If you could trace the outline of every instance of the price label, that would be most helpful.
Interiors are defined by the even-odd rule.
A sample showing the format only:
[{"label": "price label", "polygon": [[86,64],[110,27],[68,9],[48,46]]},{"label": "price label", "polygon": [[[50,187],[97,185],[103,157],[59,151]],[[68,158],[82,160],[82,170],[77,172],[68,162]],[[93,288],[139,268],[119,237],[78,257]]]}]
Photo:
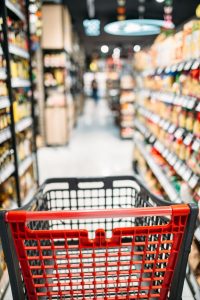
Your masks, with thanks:
[{"label": "price label", "polygon": [[193,135],[191,134],[187,134],[187,135],[183,141],[186,146],[189,146],[191,143],[193,139]]},{"label": "price label", "polygon": [[187,167],[185,164],[182,164],[179,170],[180,177],[181,175],[183,178],[184,174],[188,168]]},{"label": "price label", "polygon": [[196,111],[199,112],[200,112],[200,102],[199,102],[196,107]]},{"label": "price label", "polygon": [[173,156],[170,163],[173,167],[177,161],[177,158],[174,154]]},{"label": "price label", "polygon": [[176,97],[178,98],[177,103],[177,105],[182,106],[184,99],[183,97]]},{"label": "price label", "polygon": [[192,65],[192,70],[198,69],[200,62],[199,64],[199,60],[195,60]]},{"label": "price label", "polygon": [[170,67],[167,67],[165,70],[166,73],[170,73],[171,69]]},{"label": "price label", "polygon": [[176,72],[177,68],[177,65],[173,65],[171,69],[172,72]]},{"label": "price label", "polygon": [[161,119],[160,118],[159,123],[160,127],[163,127],[165,122],[165,120]]},{"label": "price label", "polygon": [[185,108],[187,108],[188,104],[188,100],[185,96],[182,104],[182,106]]},{"label": "price label", "polygon": [[189,185],[193,190],[195,188],[199,180],[199,176],[198,176],[195,174],[193,174],[193,175],[190,179],[188,183],[189,183]]},{"label": "price label", "polygon": [[174,100],[174,104],[177,105],[178,105],[179,101],[179,96],[175,96]]},{"label": "price label", "polygon": [[157,73],[158,75],[162,73],[163,72],[163,68],[159,67],[161,68],[158,68]]},{"label": "price label", "polygon": [[193,64],[193,60],[192,60],[190,61],[189,61],[185,64],[184,69],[184,70],[188,71],[186,70],[190,70],[190,69]]},{"label": "price label", "polygon": [[180,128],[178,128],[175,133],[174,135],[177,139],[182,137],[184,132],[184,129]]},{"label": "price label", "polygon": [[171,162],[173,158],[173,154],[170,152],[167,158],[168,161],[171,165]]},{"label": "price label", "polygon": [[199,151],[200,147],[200,140],[195,140],[193,144],[192,145],[192,150],[196,151],[197,153]]},{"label": "price label", "polygon": [[163,153],[164,158],[166,158],[169,153],[169,150],[167,149],[165,149]]},{"label": "price label", "polygon": [[170,125],[171,124],[167,121],[166,120],[163,126],[164,130],[167,131]]},{"label": "price label", "polygon": [[177,172],[178,172],[182,164],[183,163],[179,160],[175,163],[174,167]]},{"label": "price label", "polygon": [[188,182],[188,181],[190,178],[192,174],[192,172],[188,167],[187,169],[183,175],[183,179]]},{"label": "price label", "polygon": [[179,72],[183,70],[185,63],[186,62],[183,62],[179,64],[177,70],[178,72],[179,70]]},{"label": "price label", "polygon": [[155,141],[156,140],[154,136],[150,136],[149,141],[149,142],[153,144]]},{"label": "price label", "polygon": [[173,134],[176,128],[177,127],[173,124],[172,123],[168,130],[169,133],[172,134]]},{"label": "price label", "polygon": [[196,99],[192,98],[190,98],[187,105],[187,108],[191,110],[192,109],[196,106],[195,105]]}]

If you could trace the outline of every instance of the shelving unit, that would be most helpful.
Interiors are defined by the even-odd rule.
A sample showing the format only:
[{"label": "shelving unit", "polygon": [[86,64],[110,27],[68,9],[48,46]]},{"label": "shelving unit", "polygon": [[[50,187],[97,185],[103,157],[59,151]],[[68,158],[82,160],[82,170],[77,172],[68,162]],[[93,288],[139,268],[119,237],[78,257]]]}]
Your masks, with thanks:
[{"label": "shelving unit", "polygon": [[120,104],[120,135],[122,139],[132,139],[133,137],[134,117],[135,113],[134,104],[135,100],[134,83],[132,75],[127,74],[120,77],[120,96],[119,100]]},{"label": "shelving unit", "polygon": [[[138,87],[136,99],[137,120],[135,123],[135,128],[143,141],[136,142],[136,149],[138,157],[134,164],[140,170],[143,166],[145,161],[147,167],[146,171],[152,172],[155,177],[152,181],[155,185],[159,182],[163,190],[161,196],[167,197],[173,201],[176,201],[176,196],[183,202],[187,202],[194,201],[198,206],[200,198],[200,102],[199,94],[200,90],[199,78],[200,72],[200,48],[195,38],[195,32],[200,30],[196,20],[184,25],[182,34],[177,33],[173,36],[156,40],[149,52],[136,54],[135,67],[138,71],[137,76]],[[187,280],[195,299],[200,299],[200,278],[199,273],[200,262],[197,258],[200,253],[200,229],[198,220],[189,260],[189,265],[187,273]],[[170,193],[167,189],[168,186],[177,193]],[[151,50],[153,50],[153,57]]]},{"label": "shelving unit", "polygon": [[[74,104],[71,92],[72,86],[72,78],[70,73],[71,67],[71,63],[69,54],[63,49],[45,49],[43,51],[44,71],[43,69],[44,79],[45,103],[45,118],[46,140],[47,145],[64,145],[68,143],[70,139],[72,129],[74,125]],[[58,130],[60,133],[59,137],[57,134]]]},{"label": "shelving unit", "polygon": [[[0,103],[0,118],[5,121],[0,122],[0,156],[1,160],[0,183],[0,195],[2,208],[10,209],[21,205],[30,194],[33,187],[36,192],[38,179],[36,150],[34,128],[34,120],[32,94],[32,72],[30,62],[30,42],[28,8],[29,3],[20,2],[20,4],[8,0],[1,1],[0,8],[1,31],[2,41],[0,51],[0,82],[1,86]],[[8,283],[8,276],[1,254],[0,258],[2,271],[2,275],[0,279],[0,298],[4,293]],[[19,145],[23,143],[23,148]]]}]

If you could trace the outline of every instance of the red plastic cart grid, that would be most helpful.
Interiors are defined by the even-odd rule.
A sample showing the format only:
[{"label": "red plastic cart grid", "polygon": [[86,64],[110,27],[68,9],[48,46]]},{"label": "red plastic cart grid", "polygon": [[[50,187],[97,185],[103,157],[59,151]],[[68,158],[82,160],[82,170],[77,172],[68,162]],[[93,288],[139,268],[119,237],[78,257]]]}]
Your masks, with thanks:
[{"label": "red plastic cart grid", "polygon": [[[177,265],[177,260],[181,253],[190,215],[192,211],[188,205],[175,205],[173,206],[90,210],[66,211],[12,211],[4,213],[4,221],[10,228],[10,232],[13,238],[16,251],[26,289],[26,295],[29,300],[44,299],[90,299],[101,300],[156,299],[167,300],[172,282],[177,277],[173,275]],[[168,221],[163,224],[147,226],[135,226],[112,229],[112,237],[107,238],[105,230],[100,228],[96,230],[94,239],[89,239],[87,229],[79,229],[73,230],[44,228],[30,229],[32,222],[52,222],[58,220],[106,219],[125,218],[146,218],[154,216],[169,216]],[[188,245],[184,252],[189,253]],[[179,300],[170,296],[174,300]]]}]

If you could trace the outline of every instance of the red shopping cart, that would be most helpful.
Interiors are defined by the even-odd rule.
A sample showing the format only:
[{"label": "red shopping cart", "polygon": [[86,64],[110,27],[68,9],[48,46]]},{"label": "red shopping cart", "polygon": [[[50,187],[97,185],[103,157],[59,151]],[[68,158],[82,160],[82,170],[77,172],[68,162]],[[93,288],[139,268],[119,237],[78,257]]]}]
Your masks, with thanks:
[{"label": "red shopping cart", "polygon": [[13,296],[13,300],[60,299],[93,299],[97,300],[150,299],[166,299],[177,300],[181,299],[187,261],[198,211],[194,205],[172,205],[154,196],[134,177],[114,177],[86,179],[50,179],[44,183],[32,201],[27,205],[19,210],[1,212],[1,230],[2,243],[7,264]]}]

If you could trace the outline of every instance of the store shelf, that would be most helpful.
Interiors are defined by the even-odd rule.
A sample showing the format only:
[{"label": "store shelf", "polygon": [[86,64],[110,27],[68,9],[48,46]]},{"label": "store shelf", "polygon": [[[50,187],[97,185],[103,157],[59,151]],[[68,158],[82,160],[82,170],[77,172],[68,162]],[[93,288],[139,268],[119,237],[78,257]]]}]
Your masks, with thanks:
[{"label": "store shelf", "polygon": [[168,104],[180,106],[186,109],[192,110],[193,109],[199,105],[198,99],[197,98],[193,96],[189,96],[177,95],[175,93],[165,92],[155,91],[146,89],[141,93],[144,93],[144,96],[149,97],[156,101],[160,101],[165,103]]},{"label": "store shelf", "polygon": [[19,163],[19,176],[22,176],[32,164],[33,163],[33,159],[32,156],[28,156],[28,157],[23,160],[23,161]]},{"label": "store shelf", "polygon": [[175,138],[179,138],[184,136],[184,140],[183,143],[187,145],[193,140],[198,140],[198,136],[184,128],[180,127],[178,127],[172,123],[163,118],[156,114],[144,108],[145,107],[138,106],[138,110],[140,114],[149,119],[155,124],[167,132],[174,135]]},{"label": "store shelf", "polygon": [[49,66],[45,65],[44,64],[44,68],[49,69],[54,69],[58,68],[60,69],[64,69],[68,66],[59,65],[55,66],[57,65],[47,65]]},{"label": "store shelf", "polygon": [[127,122],[129,121],[121,121],[120,126],[123,127],[131,127],[132,128],[134,126],[133,121]]},{"label": "store shelf", "polygon": [[132,140],[133,138],[133,133],[129,135],[120,134],[122,135],[120,135],[122,139],[127,140]]},{"label": "store shelf", "polygon": [[131,111],[125,110],[120,110],[121,114],[124,115],[134,115],[134,110],[129,110]]},{"label": "store shelf", "polygon": [[31,126],[33,121],[32,122],[32,118],[28,117],[23,119],[22,120],[17,123],[16,122],[15,129],[16,127],[16,132],[20,132],[24,130],[25,130]]},{"label": "store shelf", "polygon": [[6,80],[7,77],[6,70],[5,68],[0,68],[0,80]]},{"label": "store shelf", "polygon": [[17,6],[17,5],[8,0],[6,0],[6,7],[13,13],[17,16],[18,16],[18,18],[25,22],[26,19],[24,14],[23,13]]},{"label": "store shelf", "polygon": [[146,146],[144,142],[140,141],[135,136],[135,142],[137,147],[151,169],[153,173],[160,183],[168,196],[170,200],[176,203],[181,203],[181,201],[176,191],[173,187],[171,183],[168,179],[167,177],[161,169],[157,164],[150,154],[146,149]]},{"label": "store shelf", "polygon": [[197,59],[192,59],[181,61],[177,63],[175,63],[169,66],[156,68],[157,69],[152,69],[144,71],[142,74],[143,77],[150,76],[165,74],[169,74],[170,73],[186,71],[198,69],[200,65],[200,58],[195,58]]},{"label": "store shelf", "polygon": [[9,277],[7,269],[6,268],[3,272],[3,273],[0,279],[0,299],[3,299],[3,296],[9,284]]},{"label": "store shelf", "polygon": [[7,165],[6,168],[5,168],[1,171],[0,172],[0,184],[6,181],[14,172],[15,171],[14,164],[11,163]]},{"label": "store shelf", "polygon": [[5,130],[0,131],[0,144],[1,144],[6,141],[10,138],[11,138],[11,132],[9,127],[7,128],[3,129]]},{"label": "store shelf", "polygon": [[164,145],[142,124],[138,121],[135,124],[136,128],[146,137],[151,137],[152,141],[154,144],[155,149],[163,156],[168,163],[176,172],[183,180],[189,184],[190,188],[194,189],[197,185],[199,181],[199,176],[194,173],[185,162],[179,159],[176,154],[175,154],[171,151]]},{"label": "store shelf", "polygon": [[10,102],[8,98],[6,97],[1,97],[0,95],[0,109],[2,109],[10,107]]},{"label": "store shelf", "polygon": [[25,50],[17,46],[10,44],[9,46],[9,50],[10,54],[12,54],[18,56],[22,58],[29,59],[30,56],[29,55],[28,51]]},{"label": "store shelf", "polygon": [[31,86],[31,84],[29,80],[27,80],[19,78],[12,78],[12,84],[11,82],[12,88],[29,87]]}]

